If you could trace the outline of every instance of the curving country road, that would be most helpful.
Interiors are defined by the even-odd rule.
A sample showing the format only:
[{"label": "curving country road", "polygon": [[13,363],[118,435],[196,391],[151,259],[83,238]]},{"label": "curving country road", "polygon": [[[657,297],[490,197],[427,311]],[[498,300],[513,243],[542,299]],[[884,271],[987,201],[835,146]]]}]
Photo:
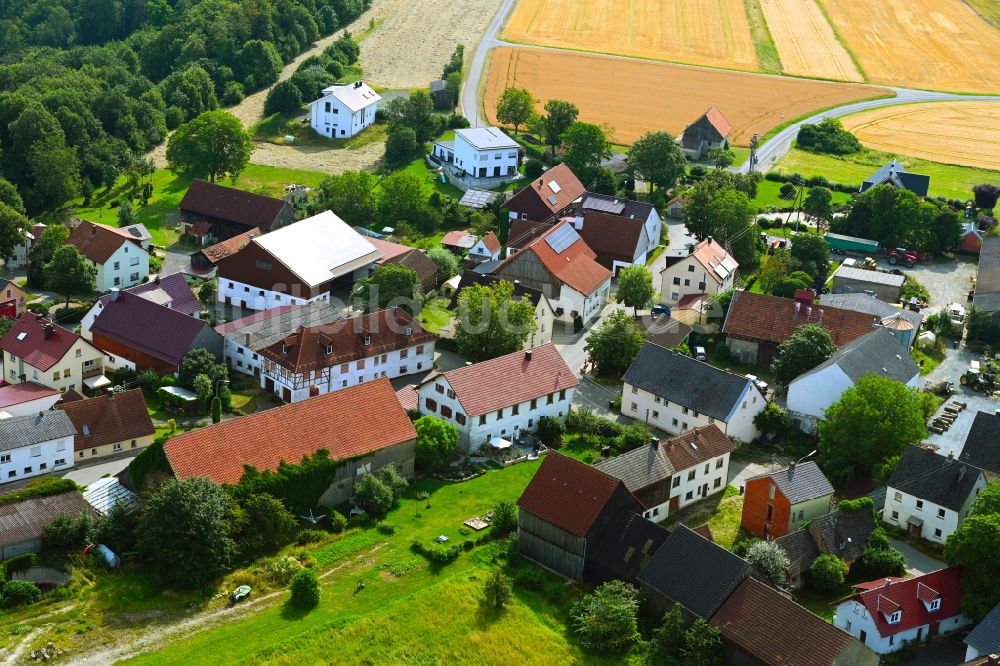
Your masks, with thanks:
[{"label": "curving country road", "polygon": [[[964,95],[876,85],[871,87],[893,90],[895,97],[857,102],[825,110],[791,124],[777,133],[758,147],[758,159],[755,170],[762,171],[769,170],[775,162],[787,153],[801,126],[805,124],[816,124],[827,118],[844,116],[866,110],[909,103],[939,101],[975,101],[979,100],[1000,101],[1000,95]],[[489,52],[496,47],[509,46],[577,53],[578,51],[556,47],[516,44],[504,41],[497,36],[517,0],[505,0],[479,41],[468,69],[468,75],[461,93],[461,109],[473,128],[486,122],[481,113],[479,93],[486,70]],[[744,173],[751,169],[748,162],[733,169]],[[650,61],[627,56],[608,55],[620,59]],[[749,76],[772,77],[777,75],[747,72]],[[694,69],[708,69],[694,65],[681,65]]]}]

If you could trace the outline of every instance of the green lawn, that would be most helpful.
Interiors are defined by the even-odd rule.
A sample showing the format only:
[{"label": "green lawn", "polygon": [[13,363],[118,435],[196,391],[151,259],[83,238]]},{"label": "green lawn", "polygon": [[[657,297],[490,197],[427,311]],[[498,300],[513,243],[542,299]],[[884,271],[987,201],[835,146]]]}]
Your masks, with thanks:
[{"label": "green lawn", "polygon": [[436,335],[440,333],[440,330],[451,322],[452,317],[452,313],[447,309],[451,299],[443,298],[435,298],[433,299],[428,299],[424,304],[420,317],[421,326],[426,330]]},{"label": "green lawn", "polygon": [[[539,570],[531,576],[541,584],[516,584],[508,608],[498,613],[481,605],[482,581],[494,564],[497,544],[480,545],[444,567],[432,567],[408,548],[412,540],[428,543],[440,533],[461,544],[462,521],[485,512],[500,498],[516,499],[537,469],[539,462],[523,463],[458,485],[426,480],[417,484],[385,520],[397,529],[395,536],[386,536],[373,529],[356,530],[317,549],[313,555],[321,569],[340,564],[345,568],[322,579],[322,598],[318,607],[306,614],[278,605],[171,642],[160,651],[132,660],[144,664],[211,664],[226,663],[283,664],[324,663],[572,663],[616,663],[620,660],[585,654],[567,636],[565,608],[578,593],[555,576]],[[418,489],[432,493],[429,500],[414,499]],[[358,579],[365,581],[365,590],[355,594]],[[553,595],[562,596],[558,605],[552,602]]]},{"label": "green lawn", "polygon": [[[819,175],[833,181],[845,184],[858,184],[891,159],[892,155],[867,151],[859,155],[842,158],[812,153],[794,148],[776,164],[775,170],[788,173],[798,173],[806,177]],[[965,200],[971,197],[971,186],[985,182],[997,182],[1000,178],[1000,172],[974,168],[942,164],[905,156],[897,156],[904,166],[912,172],[930,175],[929,195]]]},{"label": "green lawn", "polygon": [[704,525],[708,525],[717,544],[731,550],[740,530],[743,502],[743,498],[735,487],[727,486],[724,492],[710,496],[706,499],[690,505],[668,517],[664,523],[668,528],[673,524],[680,523],[692,529]]},{"label": "green lawn", "polygon": [[377,123],[349,139],[336,139],[323,136],[318,133],[307,123],[302,122],[304,109],[282,114],[274,114],[261,120],[250,128],[250,132],[255,140],[282,145],[286,144],[285,136],[294,136],[294,145],[327,147],[333,149],[357,149],[373,143],[380,143],[386,141],[387,127],[384,123]]},{"label": "green lawn", "polygon": [[936,349],[923,350],[916,347],[911,348],[911,356],[916,363],[920,366],[920,374],[924,375],[928,374],[936,368],[944,359],[944,353]]},{"label": "green lawn", "polygon": [[456,199],[460,199],[464,193],[458,188],[447,182],[443,182],[439,176],[431,172],[423,155],[415,159],[401,170],[417,177],[424,184],[424,188],[428,196],[436,191],[441,194]]},{"label": "green lawn", "polygon": [[[796,199],[784,199],[780,197],[780,189],[783,183],[766,180],[762,180],[758,185],[757,192],[757,196],[752,200],[752,204],[757,207],[758,212],[763,212],[772,207],[777,208],[788,207],[794,205]],[[842,192],[833,192],[833,204],[843,204],[850,200],[850,195]]]},{"label": "green lawn", "polygon": [[[148,205],[137,209],[137,222],[144,224],[152,234],[154,244],[161,246],[171,245],[179,239],[175,227],[179,204],[187,190],[192,178],[188,176],[179,175],[167,169],[159,169],[152,175],[153,193]],[[300,184],[315,188],[327,175],[323,173],[250,164],[235,181],[223,180],[220,184],[271,196],[283,196],[285,185]],[[120,199],[126,188],[126,181],[122,177],[110,193],[100,191],[86,207],[79,198],[71,203],[80,218],[117,227],[118,209],[109,204]]]}]

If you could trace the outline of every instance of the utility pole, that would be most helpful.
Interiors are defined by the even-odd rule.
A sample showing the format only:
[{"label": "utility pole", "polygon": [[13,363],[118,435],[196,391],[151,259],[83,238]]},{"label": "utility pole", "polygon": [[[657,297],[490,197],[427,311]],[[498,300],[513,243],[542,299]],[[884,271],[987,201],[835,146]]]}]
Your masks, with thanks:
[{"label": "utility pole", "polygon": [[763,137],[758,134],[753,134],[750,143],[750,154],[748,159],[749,167],[749,171],[753,171],[758,161],[757,154],[757,150]]}]

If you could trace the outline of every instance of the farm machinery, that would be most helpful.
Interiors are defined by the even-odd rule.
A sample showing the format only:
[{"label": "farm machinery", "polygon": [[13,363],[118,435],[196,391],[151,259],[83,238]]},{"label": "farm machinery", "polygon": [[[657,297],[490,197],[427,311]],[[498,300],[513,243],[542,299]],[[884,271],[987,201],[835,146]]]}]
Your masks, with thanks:
[{"label": "farm machinery", "polygon": [[892,265],[902,264],[908,268],[912,268],[920,259],[920,255],[917,251],[908,250],[904,248],[894,248],[888,252],[888,262]]},{"label": "farm machinery", "polygon": [[988,361],[981,362],[975,360],[970,362],[970,366],[960,378],[960,384],[969,387],[978,392],[981,391],[991,392],[997,389],[997,377],[996,368]]}]

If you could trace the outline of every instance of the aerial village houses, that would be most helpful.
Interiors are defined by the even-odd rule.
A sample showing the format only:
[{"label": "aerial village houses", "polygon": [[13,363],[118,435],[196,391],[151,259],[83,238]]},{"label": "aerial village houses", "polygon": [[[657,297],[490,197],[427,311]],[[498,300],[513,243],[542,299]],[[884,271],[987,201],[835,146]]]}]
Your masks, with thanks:
[{"label": "aerial village houses", "polygon": [[712,366],[675,351],[647,342],[633,361],[623,378],[621,413],[672,434],[682,433],[694,428],[714,424],[728,437],[745,442],[750,442],[761,434],[753,420],[766,406],[767,400],[753,380]]},{"label": "aerial village houses", "polygon": [[437,287],[437,265],[419,249],[370,237],[368,241],[374,246],[376,250],[383,253],[382,259],[377,262],[377,267],[389,264],[399,264],[411,269],[416,273],[419,280],[422,293],[429,293]]},{"label": "aerial village houses", "polygon": [[180,230],[182,234],[195,237],[202,246],[210,245],[211,241],[220,242],[255,229],[265,233],[290,224],[294,219],[294,211],[286,201],[208,182],[200,179],[194,179],[179,205],[181,215]]},{"label": "aerial village houses", "polygon": [[79,459],[110,456],[126,451],[144,448],[152,443],[156,431],[148,412],[141,388],[118,392],[110,391],[106,395],[65,401],[56,407],[68,416],[76,429],[77,435],[74,443],[75,457]]},{"label": "aerial village houses", "polygon": [[904,166],[897,160],[893,159],[862,182],[860,190],[862,193],[879,185],[889,185],[898,189],[905,189],[913,192],[919,197],[924,197],[928,194],[930,176],[908,172]]},{"label": "aerial village houses", "polygon": [[947,457],[919,446],[910,446],[903,453],[887,483],[885,506],[882,518],[886,523],[905,530],[913,536],[943,544],[967,517],[976,498],[986,485],[986,476],[980,469],[954,459],[952,453]]},{"label": "aerial village houses", "polygon": [[255,310],[264,310],[283,305],[300,304],[312,301],[329,301],[331,291],[338,288],[348,288],[358,279],[364,278],[383,256],[370,242],[329,210],[312,217],[252,239],[243,249],[223,259],[218,265],[218,302]]},{"label": "aerial village houses", "polygon": [[828,330],[835,345],[840,347],[879,326],[879,321],[863,313],[829,307],[811,305],[812,291],[808,294],[809,302],[738,290],[733,296],[723,327],[732,356],[741,362],[768,368],[777,355],[778,346],[792,335],[799,326],[806,324],[821,324]]},{"label": "aerial village houses", "polygon": [[591,210],[572,218],[573,227],[595,254],[597,262],[617,275],[621,268],[633,265],[645,265],[646,253],[649,243],[644,220],[627,218],[595,210]]},{"label": "aerial village houses", "polygon": [[717,107],[713,105],[699,118],[685,128],[679,139],[681,147],[689,158],[696,161],[706,158],[710,149],[715,148],[728,148],[733,128]]},{"label": "aerial village houses", "polygon": [[520,431],[535,431],[542,416],[562,418],[568,415],[579,380],[565,362],[556,347],[550,344],[510,354],[442,373],[429,375],[418,387],[420,414],[436,416],[457,425],[460,437],[459,447],[467,453],[502,440],[513,441]]},{"label": "aerial village houses", "polygon": [[494,269],[493,274],[510,281],[518,281],[528,287],[540,290],[550,302],[559,321],[585,326],[599,316],[607,302],[612,276],[611,271],[597,263],[595,254],[569,222],[562,222],[548,229],[545,233],[523,249],[505,259]]},{"label": "aerial village houses", "polygon": [[982,470],[989,482],[997,480],[1000,476],[1000,446],[997,439],[1000,432],[1000,412],[991,413],[981,411],[976,413],[959,456],[959,461]]},{"label": "aerial village houses", "polygon": [[81,222],[71,233],[66,243],[72,245],[97,269],[96,280],[96,291],[106,292],[112,289],[132,286],[140,283],[149,276],[149,253],[141,247],[140,241],[123,230],[89,222]]},{"label": "aerial village houses", "polygon": [[636,257],[640,257],[643,264],[648,256],[659,246],[662,233],[662,220],[653,204],[591,192],[585,192],[581,199],[576,211],[576,217],[585,219],[592,212],[597,212],[616,217],[622,220],[641,220],[644,226],[646,246],[637,248]]},{"label": "aerial village houses", "polygon": [[301,326],[294,333],[260,350],[262,370],[261,387],[287,402],[296,402],[381,378],[393,379],[429,369],[433,366],[435,337],[402,309],[396,307],[348,319],[309,327]]},{"label": "aerial village houses", "polygon": [[89,341],[93,339],[90,330],[93,323],[116,293],[120,295],[131,295],[142,298],[190,317],[199,318],[203,307],[180,272],[161,277],[157,276],[154,280],[133,287],[120,290],[115,289],[99,298],[81,320],[80,329],[81,335]]},{"label": "aerial village houses", "polygon": [[862,556],[869,542],[871,534],[876,527],[874,513],[864,506],[856,510],[851,511],[840,509],[813,519],[806,528],[796,530],[773,541],[784,550],[789,560],[788,583],[793,588],[799,588],[803,585],[813,563],[822,553],[836,556],[849,567]]},{"label": "aerial village houses", "polygon": [[176,373],[183,355],[196,348],[207,349],[218,361],[222,355],[222,338],[206,321],[197,319],[136,294],[113,292],[89,328],[93,344],[105,354],[105,367],[109,369],[128,368],[140,373],[148,368],[162,373]]},{"label": "aerial village houses", "polygon": [[26,479],[51,472],[67,469],[73,465],[74,438],[77,432],[73,424],[66,414],[56,409],[31,415],[0,419],[0,484]]},{"label": "aerial village houses", "polygon": [[716,425],[708,425],[633,450],[597,463],[595,468],[623,481],[628,489],[645,505],[644,517],[658,521],[691,503],[724,491],[727,482],[730,455],[737,447]]},{"label": "aerial village houses", "polygon": [[982,245],[984,235],[976,220],[971,220],[964,223],[959,243],[958,250],[970,254],[976,254],[980,252]]},{"label": "aerial village houses", "polygon": [[453,168],[461,180],[475,182],[484,180],[517,177],[521,146],[498,127],[456,129],[453,141],[439,140],[432,144],[432,155],[441,162]]},{"label": "aerial village houses", "polygon": [[52,407],[63,396],[58,390],[30,381],[12,384],[0,381],[0,419],[19,416],[35,415]]},{"label": "aerial village houses", "polygon": [[322,89],[322,97],[310,103],[310,126],[318,133],[328,138],[345,139],[351,138],[374,123],[379,102],[382,98],[365,83],[359,81],[352,83],[335,85]]},{"label": "aerial village houses", "polygon": [[[551,343],[555,320],[555,313],[548,300],[540,290],[529,288],[516,281],[513,284],[512,299],[516,301],[526,300],[533,306],[535,313],[534,317],[536,328],[525,340],[522,348],[527,349]],[[484,274],[469,270],[465,270],[460,277],[458,284],[452,296],[449,308],[457,312],[459,299],[464,289],[475,284],[487,286],[493,286],[504,279],[491,274]]]},{"label": "aerial village houses", "polygon": [[103,376],[104,356],[100,350],[77,334],[66,329],[39,315],[28,313],[19,318],[7,334],[0,338],[0,349],[3,355],[3,379],[10,384],[30,381],[63,392],[71,388],[80,391],[87,389],[93,390],[110,383]]},{"label": "aerial village houses", "polygon": [[452,252],[460,256],[468,252],[476,244],[477,240],[473,234],[466,230],[453,230],[444,234],[441,241],[442,246]]},{"label": "aerial village houses", "polygon": [[712,617],[710,624],[720,629],[725,646],[723,664],[750,664],[772,666],[807,665],[812,666],[879,666],[879,656],[855,638],[809,611],[780,592],[753,578],[745,578]]},{"label": "aerial village houses", "polygon": [[745,483],[744,502],[740,527],[759,537],[771,539],[781,537],[800,528],[803,523],[831,512],[834,489],[815,462],[810,461],[800,464],[791,463],[787,468],[749,478]]},{"label": "aerial village houses", "polygon": [[621,509],[641,514],[644,506],[626,487],[622,481],[582,462],[556,452],[550,452],[518,500],[519,513],[517,530],[519,551],[527,558],[559,574],[578,581],[587,578],[590,560],[594,556],[597,542],[602,534],[619,515]]},{"label": "aerial village houses", "polygon": [[256,378],[260,378],[261,366],[260,351],[295,333],[303,326],[307,327],[327,325],[344,318],[338,308],[326,302],[314,302],[296,306],[289,305],[256,312],[245,317],[216,326],[215,331],[223,336],[223,361],[230,369]]},{"label": "aerial village houses", "polygon": [[502,250],[502,246],[495,232],[491,231],[477,241],[469,251],[469,257],[481,261],[499,261]]},{"label": "aerial village houses", "polygon": [[[42,536],[44,528],[60,515],[77,516],[84,513],[96,518],[96,514],[83,498],[77,489],[51,495],[33,496],[28,498],[0,503],[0,525],[5,526],[0,532],[0,562],[21,555],[40,552],[42,548]],[[0,473],[5,480],[6,476],[0,464]]]},{"label": "aerial village houses", "polygon": [[693,247],[687,256],[671,256],[667,258],[665,268],[660,272],[661,282],[661,302],[676,306],[685,296],[696,295],[710,298],[733,289],[737,277],[739,265],[723,246],[711,238],[707,238]]},{"label": "aerial village houses", "polygon": [[911,349],[916,340],[923,322],[923,314],[908,309],[896,307],[877,298],[873,295],[862,293],[852,293],[834,294],[830,293],[819,295],[819,301],[821,306],[853,311],[867,314],[873,318],[878,318],[884,326],[890,326],[892,318],[899,318],[908,322],[909,326],[891,325],[893,333],[907,351]]},{"label": "aerial village houses", "polygon": [[555,218],[567,207],[586,193],[586,189],[572,171],[563,163],[548,170],[531,183],[518,191],[504,206],[508,211],[511,224],[507,241],[508,246],[520,247],[521,238],[525,229],[514,224],[513,220],[521,220],[539,223]]},{"label": "aerial village houses", "polygon": [[865,375],[874,375],[891,379],[916,389],[920,383],[920,369],[890,329],[878,328],[853,340],[835,352],[829,359],[791,381],[787,391],[787,411],[794,424],[805,432],[814,433],[829,406],[839,400],[844,391],[852,387]]},{"label": "aerial village houses", "polygon": [[841,264],[833,274],[832,294],[849,293],[861,293],[874,294],[876,298],[888,302],[895,302],[899,300],[905,280],[905,276],[886,272],[869,270]]},{"label": "aerial village houses", "polygon": [[416,431],[396,397],[387,378],[375,381],[180,434],[170,439],[164,446],[167,464],[178,479],[205,477],[221,485],[239,483],[247,464],[259,471],[276,470],[282,461],[299,463],[305,455],[313,456],[324,449],[332,460],[344,461],[337,468],[331,484],[318,501],[322,506],[336,506],[352,499],[356,482],[366,473],[392,467],[404,478],[413,478]]},{"label": "aerial village houses", "polygon": [[837,606],[833,621],[834,625],[853,635],[878,654],[888,654],[901,650],[907,643],[954,632],[970,624],[971,619],[962,613],[959,605],[962,592],[959,569],[947,568],[906,579],[881,579],[855,586],[857,594]]},{"label": "aerial village houses", "polygon": [[0,279],[0,319],[16,319],[22,315],[26,310],[26,292],[11,280],[4,280]]},{"label": "aerial village houses", "polygon": [[258,228],[253,228],[247,231],[199,250],[191,255],[190,272],[201,277],[206,278],[213,274],[219,262],[244,248],[252,238],[261,235],[262,231]]}]

